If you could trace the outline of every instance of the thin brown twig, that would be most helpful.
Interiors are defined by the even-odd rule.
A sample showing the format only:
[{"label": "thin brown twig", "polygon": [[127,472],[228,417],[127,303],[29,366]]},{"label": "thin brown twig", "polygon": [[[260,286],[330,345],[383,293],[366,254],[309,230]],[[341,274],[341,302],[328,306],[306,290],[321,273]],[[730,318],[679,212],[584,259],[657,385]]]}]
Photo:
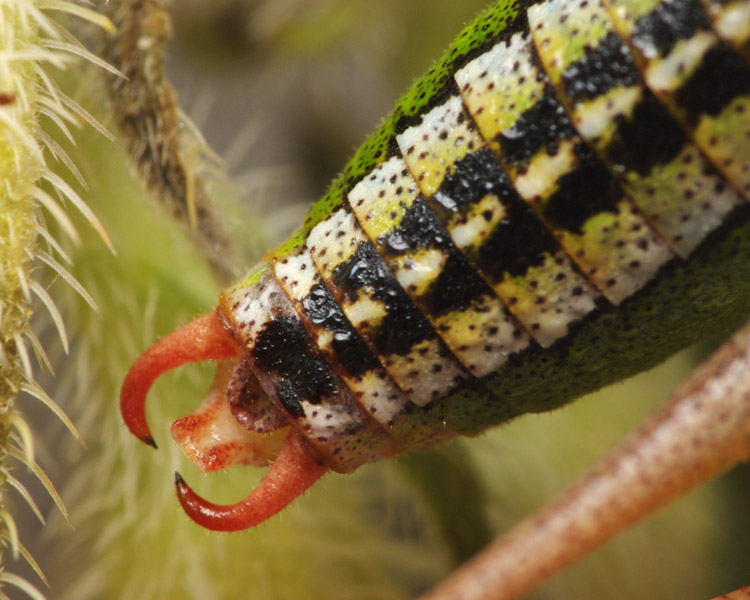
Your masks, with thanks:
[{"label": "thin brown twig", "polygon": [[[750,453],[750,328],[749,324],[723,345],[673,396],[671,400],[578,482],[540,512],[521,523],[505,536],[492,544],[422,600],[509,600],[521,597],[635,522],[695,487],[748,458]],[[745,588],[727,597],[733,600],[748,598]]]},{"label": "thin brown twig", "polygon": [[720,596],[713,599],[714,600],[750,600],[750,586],[746,586],[731,593]]}]

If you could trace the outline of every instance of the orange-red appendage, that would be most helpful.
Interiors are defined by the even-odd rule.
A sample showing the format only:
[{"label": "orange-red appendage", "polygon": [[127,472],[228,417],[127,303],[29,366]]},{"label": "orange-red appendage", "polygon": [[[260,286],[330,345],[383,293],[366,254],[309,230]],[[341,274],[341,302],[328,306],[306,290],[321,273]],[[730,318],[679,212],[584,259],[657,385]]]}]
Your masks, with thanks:
[{"label": "orange-red appendage", "polygon": [[120,404],[121,412],[124,422],[132,433],[147,444],[156,447],[145,417],[145,402],[148,391],[156,378],[165,372],[187,363],[205,360],[216,360],[237,357],[241,352],[241,348],[222,322],[218,309],[201,317],[168,335],[152,346],[137,360],[128,373],[121,389]]},{"label": "orange-red appendage", "polygon": [[244,500],[232,505],[218,505],[208,502],[200,497],[176,474],[177,495],[182,506],[189,517],[201,526],[214,531],[238,531],[258,524],[279,512],[313,485],[328,469],[319,465],[306,451],[298,434],[291,432],[287,438],[282,450],[257,488]]}]

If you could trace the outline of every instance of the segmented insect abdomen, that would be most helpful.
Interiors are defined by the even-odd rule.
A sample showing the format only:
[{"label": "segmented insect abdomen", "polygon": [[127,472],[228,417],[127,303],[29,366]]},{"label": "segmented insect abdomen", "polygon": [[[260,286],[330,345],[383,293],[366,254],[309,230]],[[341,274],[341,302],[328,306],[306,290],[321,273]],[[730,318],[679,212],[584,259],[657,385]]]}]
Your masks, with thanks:
[{"label": "segmented insect abdomen", "polygon": [[324,199],[313,208],[300,231],[246,281],[225,293],[225,308],[267,393],[334,468],[346,472],[363,462],[413,449],[459,434],[471,434],[525,412],[548,409],[603,384],[646,367],[709,329],[729,326],[750,312],[745,301],[749,293],[750,85],[746,29],[735,21],[747,14],[748,0],[725,4],[698,0],[650,1],[550,0],[495,4],[463,32],[445,58],[407,93],[390,120],[363,146]]}]

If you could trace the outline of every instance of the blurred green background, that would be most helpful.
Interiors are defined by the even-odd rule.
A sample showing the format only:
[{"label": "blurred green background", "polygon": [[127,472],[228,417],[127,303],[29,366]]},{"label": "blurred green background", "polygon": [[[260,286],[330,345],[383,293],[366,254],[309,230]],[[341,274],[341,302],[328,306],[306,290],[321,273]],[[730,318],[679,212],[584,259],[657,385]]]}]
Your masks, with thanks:
[{"label": "blurred green background", "polygon": [[[209,364],[183,368],[162,378],[150,393],[149,418],[160,451],[156,452],[132,439],[120,421],[117,402],[119,384],[132,361],[158,337],[215,306],[220,288],[197,251],[137,180],[122,149],[88,128],[80,129],[75,147],[65,143],[89,185],[86,198],[112,237],[117,254],[111,254],[85,222],[77,223],[83,244],[70,248],[74,273],[100,306],[98,316],[60,280],[49,283],[69,327],[72,350],[67,357],[51,343],[56,375],[43,382],[83,433],[85,449],[30,400],[23,411],[34,424],[40,462],[64,496],[73,529],[43,500],[50,522],[42,529],[25,506],[19,506],[26,543],[51,581],[50,599],[387,599],[412,598],[444,578],[457,564],[561,489],[659,404],[716,340],[688,351],[650,373],[581,400],[556,414],[532,415],[482,436],[386,463],[365,466],[352,476],[330,475],[280,516],[250,531],[236,534],[207,533],[182,514],[173,493],[172,474],[178,469],[199,493],[216,502],[234,502],[248,493],[262,476],[261,470],[241,467],[204,477],[182,457],[169,437],[170,422],[197,407],[213,375]],[[167,63],[181,104],[223,161],[203,161],[196,155],[197,172],[208,177],[242,254],[245,268],[291,231],[357,146],[388,111],[400,93],[437,58],[456,33],[485,5],[485,1],[385,0],[183,0],[172,7],[175,36]],[[707,599],[750,582],[750,512],[747,508],[750,468],[742,467],[654,516],[532,595],[534,599]],[[83,67],[65,77],[66,90],[113,128],[99,72]]]}]

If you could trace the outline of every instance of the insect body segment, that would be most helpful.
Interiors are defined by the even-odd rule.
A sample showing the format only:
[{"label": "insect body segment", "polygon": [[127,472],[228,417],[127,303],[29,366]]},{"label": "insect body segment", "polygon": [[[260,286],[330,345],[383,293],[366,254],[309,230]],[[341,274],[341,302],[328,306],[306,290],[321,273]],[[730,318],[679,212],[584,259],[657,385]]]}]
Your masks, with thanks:
[{"label": "insect body segment", "polygon": [[[494,5],[462,34],[464,52],[456,50],[415,88],[308,217],[299,233],[272,254],[246,280],[222,294],[221,310],[207,328],[226,350],[213,355],[190,337],[194,324],[175,338],[187,342],[187,351],[155,362],[153,350],[135,366],[122,390],[123,415],[134,432],[147,439],[143,403],[149,384],[161,371],[198,358],[232,358],[197,418],[179,421],[172,433],[195,458],[217,446],[205,441],[213,409],[222,384],[233,416],[249,434],[232,430],[240,445],[230,462],[258,462],[278,451],[278,437],[265,448],[255,435],[290,432],[268,479],[244,503],[222,508],[198,499],[180,479],[177,492],[192,517],[213,528],[234,529],[274,513],[328,469],[349,473],[361,464],[419,448],[464,433],[474,433],[545,403],[497,382],[544,378],[545,368],[573,349],[570,365],[588,351],[574,347],[579,331],[595,322],[600,336],[608,337],[607,321],[653,323],[653,316],[637,308],[659,303],[659,278],[682,268],[685,260],[735,213],[750,188],[750,66],[733,48],[745,49],[743,35],[715,34],[701,4],[687,0],[616,2],[546,0]],[[686,93],[713,77],[732,77],[707,104]],[[565,382],[551,381],[563,400],[573,395]],[[591,379],[594,388],[611,366],[604,362]],[[716,8],[711,17],[725,24],[728,12]],[[283,486],[288,476],[288,493],[273,492],[269,486]],[[597,363],[591,356],[571,371]],[[739,309],[727,302],[727,320]],[[624,362],[623,375],[636,369]]]},{"label": "insect body segment", "polygon": [[280,284],[289,295],[316,343],[334,369],[345,382],[369,416],[381,426],[394,445],[397,453],[436,443],[453,435],[449,430],[426,427],[424,421],[414,414],[414,405],[399,387],[357,333],[319,275],[307,249],[302,249],[299,254],[288,256],[274,263],[274,270]]},{"label": "insect body segment", "polygon": [[381,365],[360,338],[321,279],[308,252],[304,250],[299,254],[275,263],[274,270],[279,283],[295,305],[298,313],[305,321],[305,325],[314,337],[315,342],[358,398],[360,402],[375,419],[384,424],[390,424],[408,406],[408,400],[383,369]]},{"label": "insect body segment", "polygon": [[577,130],[596,151],[652,226],[661,234],[674,252],[685,258],[707,234],[718,226],[729,211],[742,202],[741,196],[718,175],[696,146],[690,142],[679,125],[646,87],[628,49],[616,33],[606,9],[598,3],[586,3],[584,7],[552,0],[529,9],[530,28],[544,66]]},{"label": "insect body segment", "polygon": [[483,376],[499,368],[511,353],[517,352],[528,344],[527,336],[509,316],[503,304],[453,244],[434,213],[430,210],[402,159],[394,157],[375,170],[349,193],[349,200],[353,211],[401,286],[430,322],[437,333],[463,367],[475,376]]},{"label": "insect body segment", "polygon": [[[425,406],[451,389],[469,375],[457,362],[399,284],[357,222],[353,214],[343,208],[313,229],[308,239],[308,248],[315,264],[353,326],[373,350],[386,370],[416,406]],[[425,386],[422,381],[421,374],[427,372],[433,375]]]},{"label": "insect body segment", "polygon": [[430,111],[419,125],[409,128],[397,137],[400,150],[428,203],[453,241],[521,324],[541,345],[546,347],[567,333],[567,326],[594,309],[597,293],[584,277],[578,273],[552,237],[518,195],[468,115],[459,96],[453,96],[444,104]]},{"label": "insect body segment", "polygon": [[[496,140],[496,150],[515,187],[555,236],[562,247],[606,298],[616,304],[644,285],[672,255],[660,238],[646,223],[605,167],[578,136],[542,70],[536,63],[536,54],[528,37],[518,34],[507,46],[501,43],[493,51],[493,60],[479,71],[469,66],[456,77],[470,99],[467,103],[471,114],[476,115],[480,130],[485,137]],[[501,122],[481,115],[496,113],[496,106],[507,104],[508,88],[520,107],[515,116],[505,114]],[[503,66],[525,60],[528,67],[519,75]],[[476,79],[469,81],[469,75],[476,75]]]},{"label": "insect body segment", "polygon": [[269,269],[265,269],[259,277],[255,285],[238,287],[228,290],[221,299],[225,314],[230,315],[234,336],[240,340],[260,383],[277,406],[281,407],[291,423],[322,457],[326,465],[343,472],[351,471],[364,461],[376,460],[394,453],[390,440],[382,434],[382,427],[368,416],[345,384],[331,368],[319,349],[311,340],[297,313]]},{"label": "insect body segment", "polygon": [[717,35],[724,41],[729,44],[750,63],[750,5],[742,0],[729,1],[715,0],[704,0],[704,4]]},{"label": "insect body segment", "polygon": [[629,0],[615,2],[605,0],[617,31],[629,45],[643,73],[646,83],[685,128],[718,169],[746,198],[750,197],[750,139],[747,115],[750,110],[750,66],[715,34],[698,0],[676,0],[672,2]]}]

